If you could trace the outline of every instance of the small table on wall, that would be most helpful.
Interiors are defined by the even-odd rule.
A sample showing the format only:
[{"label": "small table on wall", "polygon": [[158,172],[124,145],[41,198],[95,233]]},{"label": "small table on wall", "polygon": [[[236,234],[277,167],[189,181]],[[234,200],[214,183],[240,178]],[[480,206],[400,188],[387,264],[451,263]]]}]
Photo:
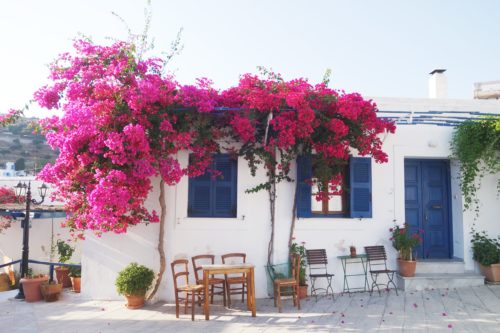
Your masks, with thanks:
[{"label": "small table on wall", "polygon": [[205,298],[204,303],[204,307],[205,319],[209,321],[209,283],[209,276],[213,274],[224,274],[245,273],[247,280],[247,307],[252,313],[252,317],[256,317],[256,309],[254,277],[254,265],[250,264],[216,264],[214,265],[202,265],[204,286],[204,294]]},{"label": "small table on wall", "polygon": [[[359,254],[355,256],[346,255],[336,257],[341,260],[344,276],[343,289],[342,293],[348,292],[349,294],[354,291],[365,291],[369,290],[368,277],[367,278],[368,267],[368,263],[366,254]],[[364,278],[364,287],[350,287],[349,284],[348,277],[363,276]],[[348,273],[348,266],[354,264],[361,264],[363,271],[362,273]]]}]

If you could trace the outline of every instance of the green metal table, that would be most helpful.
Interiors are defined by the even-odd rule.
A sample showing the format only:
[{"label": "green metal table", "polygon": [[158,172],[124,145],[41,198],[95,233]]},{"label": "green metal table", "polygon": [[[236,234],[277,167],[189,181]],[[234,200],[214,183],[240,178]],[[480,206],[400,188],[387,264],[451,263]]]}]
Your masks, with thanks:
[{"label": "green metal table", "polygon": [[[365,291],[369,290],[368,278],[367,275],[368,267],[368,263],[366,254],[359,254],[355,256],[346,255],[336,257],[341,260],[344,276],[343,290],[342,293],[348,292],[350,294],[355,291]],[[353,277],[356,276],[364,276],[364,287],[349,287],[349,277]],[[361,264],[363,271],[362,273],[348,273],[348,266],[354,264]]]}]

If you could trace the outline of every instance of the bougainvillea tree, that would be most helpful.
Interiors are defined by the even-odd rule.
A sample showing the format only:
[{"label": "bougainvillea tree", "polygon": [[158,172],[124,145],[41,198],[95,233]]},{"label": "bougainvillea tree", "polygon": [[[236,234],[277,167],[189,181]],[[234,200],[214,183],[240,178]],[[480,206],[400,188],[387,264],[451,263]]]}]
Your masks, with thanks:
[{"label": "bougainvillea tree", "polygon": [[[160,58],[139,58],[133,44],[117,42],[109,46],[98,46],[86,40],[77,40],[74,44],[75,52],[63,54],[51,65],[50,84],[35,92],[35,99],[43,108],[64,110],[62,117],[54,117],[41,121],[41,127],[50,145],[61,152],[54,165],[47,165],[38,176],[55,186],[57,197],[65,201],[68,213],[67,226],[75,231],[92,230],[98,233],[108,232],[123,233],[131,226],[141,223],[160,222],[159,246],[160,270],[154,293],[157,289],[165,267],[163,248],[165,208],[163,184],[174,185],[184,176],[194,177],[203,174],[211,164],[213,154],[223,150],[244,157],[248,162],[253,175],[260,166],[266,170],[269,181],[248,191],[268,190],[271,202],[272,227],[274,231],[274,200],[276,182],[291,180],[289,176],[291,161],[301,154],[316,153],[321,172],[319,176],[322,185],[318,194],[319,199],[339,192],[339,164],[346,164],[351,149],[356,149],[360,155],[372,155],[377,162],[388,161],[378,134],[395,131],[394,125],[377,117],[375,104],[362,98],[359,94],[348,94],[331,89],[324,83],[313,85],[304,79],[286,81],[277,74],[267,73],[263,76],[243,74],[238,85],[221,91],[215,90],[208,79],[199,79],[196,85],[180,85],[171,76],[163,75],[164,63]],[[160,198],[161,214],[146,208],[145,202],[152,187],[152,179],[155,175],[160,177]],[[188,150],[191,154],[189,166],[183,168],[175,156],[181,150]],[[230,142],[236,141],[240,143],[237,150]],[[216,177],[218,170],[210,170]]]}]

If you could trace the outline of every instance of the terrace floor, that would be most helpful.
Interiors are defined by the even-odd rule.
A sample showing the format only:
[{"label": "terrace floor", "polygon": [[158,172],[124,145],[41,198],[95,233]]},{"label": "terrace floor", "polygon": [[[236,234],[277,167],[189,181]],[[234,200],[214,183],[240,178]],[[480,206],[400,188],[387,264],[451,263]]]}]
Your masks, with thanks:
[{"label": "terrace floor", "polygon": [[168,303],[157,303],[138,310],[127,310],[123,301],[101,301],[85,300],[78,294],[64,292],[59,301],[52,303],[39,302],[31,303],[7,300],[17,293],[13,291],[0,293],[0,332],[20,333],[37,332],[57,333],[88,332],[96,333],[115,332],[201,332],[226,332],[230,333],[265,332],[460,332],[500,332],[500,286],[484,285],[486,286],[455,289],[440,289],[401,293],[397,296],[394,291],[384,292],[380,297],[376,292],[371,296],[367,293],[358,293],[351,295],[336,295],[335,300],[325,297],[304,299],[300,312],[293,307],[290,300],[286,300],[283,313],[278,313],[271,299],[257,299],[257,318],[252,318],[241,302],[235,302],[235,309],[228,309],[219,304],[211,305],[211,321],[205,321],[201,308],[197,306],[196,319],[192,322],[189,315],[181,315],[180,319],[175,319],[175,305]]}]

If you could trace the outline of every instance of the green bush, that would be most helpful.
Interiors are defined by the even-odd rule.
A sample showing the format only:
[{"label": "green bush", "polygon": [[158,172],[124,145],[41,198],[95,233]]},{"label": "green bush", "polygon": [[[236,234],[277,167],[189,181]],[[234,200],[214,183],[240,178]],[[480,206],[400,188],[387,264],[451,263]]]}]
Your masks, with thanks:
[{"label": "green bush", "polygon": [[56,245],[59,256],[59,262],[61,263],[65,263],[70,260],[74,251],[74,248],[72,247],[64,241],[62,240],[58,240]]},{"label": "green bush", "polygon": [[485,231],[478,232],[472,228],[471,233],[472,238],[471,239],[473,254],[473,259],[485,266],[488,266],[492,264],[500,263],[500,242],[498,237],[495,239],[489,237]]},{"label": "green bush", "polygon": [[69,276],[72,277],[81,277],[81,267],[73,267],[73,266],[69,268]]},{"label": "green bush", "polygon": [[130,295],[143,296],[151,286],[154,278],[154,272],[150,269],[142,265],[139,265],[135,262],[130,264],[121,271],[118,274],[115,284],[117,288],[117,292],[122,295]]}]

